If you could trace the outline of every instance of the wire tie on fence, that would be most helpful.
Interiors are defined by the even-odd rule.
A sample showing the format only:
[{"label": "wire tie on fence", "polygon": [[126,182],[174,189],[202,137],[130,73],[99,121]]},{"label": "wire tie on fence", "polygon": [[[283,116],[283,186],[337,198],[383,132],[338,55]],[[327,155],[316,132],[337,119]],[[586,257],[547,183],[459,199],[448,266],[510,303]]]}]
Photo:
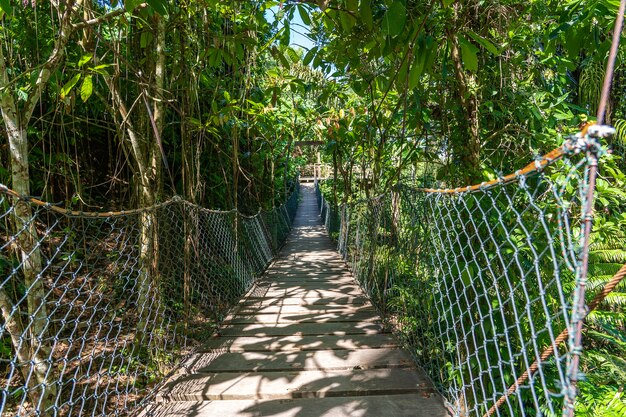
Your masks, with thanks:
[{"label": "wire tie on fence", "polygon": [[[569,387],[564,387],[562,390],[562,394],[567,398],[574,398],[572,397],[576,395],[577,390],[576,388],[572,386],[567,386]],[[565,407],[572,408],[574,407],[574,404],[567,401],[566,402]]]},{"label": "wire tie on fence", "polygon": [[583,351],[583,348],[579,346],[575,346],[577,347],[573,347],[570,349],[570,353],[575,353],[573,354],[581,355]]}]

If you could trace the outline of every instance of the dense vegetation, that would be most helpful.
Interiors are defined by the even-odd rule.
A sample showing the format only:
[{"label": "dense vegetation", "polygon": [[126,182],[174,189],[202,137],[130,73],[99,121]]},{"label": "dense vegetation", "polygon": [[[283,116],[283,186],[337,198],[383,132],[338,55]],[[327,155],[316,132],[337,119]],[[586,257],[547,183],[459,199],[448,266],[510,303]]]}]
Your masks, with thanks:
[{"label": "dense vegetation", "polygon": [[[255,213],[259,207],[269,209],[286,198],[289,180],[301,165],[313,162],[317,150],[332,168],[335,180],[327,188],[328,199],[336,205],[382,194],[401,181],[452,186],[478,182],[509,173],[559,145],[584,122],[595,118],[618,0],[518,1],[442,0],[438,1],[390,0],[245,1],[199,0],[98,1],[80,0],[48,1],[4,0],[0,2],[0,108],[3,118],[0,146],[0,181],[18,192],[84,210],[139,207],[163,201],[174,194],[207,207]],[[619,128],[610,153],[602,156],[591,259],[591,291],[598,291],[626,260],[626,183],[624,153],[626,146],[626,48],[621,46],[607,121]],[[625,406],[623,388],[626,383],[626,285],[622,284],[589,318],[585,334],[588,381],[581,385],[580,415],[622,415]],[[292,44],[291,35],[298,30],[312,41],[308,50]],[[322,141],[319,147],[296,146],[299,141]]]}]

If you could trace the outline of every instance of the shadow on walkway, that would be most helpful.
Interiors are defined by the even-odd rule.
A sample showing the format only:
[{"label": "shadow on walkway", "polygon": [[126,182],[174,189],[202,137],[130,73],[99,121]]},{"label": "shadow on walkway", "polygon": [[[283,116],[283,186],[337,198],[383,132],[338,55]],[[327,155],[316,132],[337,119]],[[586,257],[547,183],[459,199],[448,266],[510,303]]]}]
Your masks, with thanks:
[{"label": "shadow on walkway", "polygon": [[240,303],[221,329],[205,346],[185,363],[182,370],[157,394],[156,402],[142,412],[141,416],[249,416],[300,417],[379,416],[448,417],[442,400],[422,371],[416,368],[408,353],[399,348],[396,341],[381,324],[377,314],[338,255],[320,220],[312,184],[302,184],[302,198],[292,232],[277,259],[251,292]]}]

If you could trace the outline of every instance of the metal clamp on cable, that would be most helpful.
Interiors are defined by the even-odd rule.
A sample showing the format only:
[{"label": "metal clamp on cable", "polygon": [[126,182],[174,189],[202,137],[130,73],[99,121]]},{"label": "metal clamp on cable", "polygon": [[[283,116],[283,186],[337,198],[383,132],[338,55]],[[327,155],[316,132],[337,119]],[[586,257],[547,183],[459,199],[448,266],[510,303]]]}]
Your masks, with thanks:
[{"label": "metal clamp on cable", "polygon": [[609,138],[616,134],[616,130],[614,127],[606,125],[599,125],[595,124],[588,127],[587,132],[587,136],[594,138],[600,138],[604,139]]},{"label": "metal clamp on cable", "polygon": [[568,154],[572,154],[576,155],[588,151],[594,151],[597,155],[601,155],[603,153],[603,149],[598,139],[604,139],[609,138],[617,132],[613,127],[606,125],[598,125],[594,123],[585,125],[581,131],[567,139],[563,146],[563,150]]}]

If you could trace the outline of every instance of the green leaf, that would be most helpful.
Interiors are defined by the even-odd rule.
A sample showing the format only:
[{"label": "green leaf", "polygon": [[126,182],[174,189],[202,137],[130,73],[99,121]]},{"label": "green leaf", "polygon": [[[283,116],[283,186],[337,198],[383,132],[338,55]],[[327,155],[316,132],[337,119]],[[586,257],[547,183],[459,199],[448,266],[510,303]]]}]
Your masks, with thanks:
[{"label": "green leaf", "polygon": [[290,43],[290,26],[288,22],[287,21],[284,25],[284,30],[279,40],[280,44],[284,46],[288,46]]},{"label": "green leaf", "polygon": [[478,48],[462,37],[459,37],[462,58],[465,69],[471,71],[478,71],[478,58],[477,56]]},{"label": "green leaf", "polygon": [[78,67],[82,67],[83,66],[90,61],[93,57],[93,55],[91,54],[85,54],[87,55],[83,55],[78,62]]},{"label": "green leaf", "polygon": [[106,70],[110,67],[114,66],[114,64],[101,64],[89,69],[97,73],[102,75],[107,76],[109,75],[109,72]]},{"label": "green leaf", "polygon": [[406,59],[399,68],[397,74],[397,76],[395,82],[396,88],[400,89],[404,87],[408,81],[409,63]]},{"label": "green leaf", "polygon": [[316,68],[320,67],[321,63],[322,65],[323,60],[322,56],[320,54],[316,54],[313,60],[313,66]]},{"label": "green leaf", "polygon": [[9,0],[0,0],[0,11],[4,12],[5,13],[9,16],[11,16],[13,13],[13,9],[11,5],[11,1]]},{"label": "green leaf", "polygon": [[306,54],[303,59],[303,64],[308,66],[317,52],[318,46],[311,48]]},{"label": "green leaf", "polygon": [[146,0],[146,3],[154,9],[159,15],[163,16],[167,15],[167,1],[165,0]]},{"label": "green leaf", "polygon": [[28,93],[23,89],[25,88],[21,88],[16,91],[19,100],[22,101],[27,101],[28,99]]},{"label": "green leaf", "polygon": [[393,37],[397,36],[401,33],[404,28],[406,21],[406,10],[402,2],[398,0],[395,0],[386,12],[383,18],[382,29],[383,33],[385,33]]},{"label": "green leaf", "polygon": [[347,12],[341,11],[339,14],[340,19],[343,30],[347,33],[351,32],[352,28],[355,26],[356,22],[356,18]]},{"label": "green leaf", "polygon": [[556,39],[561,33],[567,30],[572,26],[572,22],[565,22],[560,25],[549,34],[549,39],[552,40]]},{"label": "green leaf", "polygon": [[81,74],[79,73],[73,76],[61,89],[60,95],[62,99],[65,98],[78,82],[81,78]]},{"label": "green leaf", "polygon": [[359,4],[358,0],[346,0],[346,9],[351,12],[354,13],[358,12]]},{"label": "green leaf", "polygon": [[360,15],[361,19],[365,25],[368,29],[372,29],[373,27],[373,19],[371,7],[370,2],[370,0],[361,0],[360,9]]},{"label": "green leaf", "polygon": [[498,48],[491,42],[485,38],[479,35],[472,31],[468,31],[467,34],[475,41],[482,46],[488,51],[492,54],[496,56],[500,54],[500,52]]},{"label": "green leaf", "polygon": [[153,38],[153,34],[151,32],[147,31],[143,31],[140,36],[140,47],[142,48],[146,48],[148,44],[152,43]]},{"label": "green leaf", "polygon": [[424,62],[421,56],[416,55],[415,59],[411,67],[409,74],[409,78],[408,85],[409,89],[413,89],[417,87],[419,83],[421,74],[422,74],[424,65],[423,64]]},{"label": "green leaf", "polygon": [[132,12],[136,7],[143,3],[143,0],[125,0],[124,4],[125,8],[128,12]]},{"label": "green leaf", "polygon": [[425,39],[425,55],[426,55],[423,72],[429,71],[432,67],[437,56],[436,52],[438,48],[437,49],[438,45],[432,36],[428,35]]},{"label": "green leaf", "polygon": [[280,51],[278,51],[277,56],[278,54],[278,58],[281,63],[286,69],[290,69],[291,68],[291,64],[285,55]]},{"label": "green leaf", "polygon": [[292,62],[295,63],[299,61],[300,60],[300,56],[298,54],[293,48],[289,47],[287,49],[287,53]]},{"label": "green leaf", "polygon": [[298,7],[298,12],[301,18],[303,23],[308,26],[312,25],[311,24],[311,20],[309,15],[308,12],[304,6],[298,4],[297,9]]},{"label": "green leaf", "polygon": [[93,83],[92,76],[90,75],[85,76],[85,77],[81,86],[80,93],[81,98],[85,103],[93,93]]},{"label": "green leaf", "polygon": [[443,0],[443,3],[444,7],[447,7],[454,3],[457,0]]}]

